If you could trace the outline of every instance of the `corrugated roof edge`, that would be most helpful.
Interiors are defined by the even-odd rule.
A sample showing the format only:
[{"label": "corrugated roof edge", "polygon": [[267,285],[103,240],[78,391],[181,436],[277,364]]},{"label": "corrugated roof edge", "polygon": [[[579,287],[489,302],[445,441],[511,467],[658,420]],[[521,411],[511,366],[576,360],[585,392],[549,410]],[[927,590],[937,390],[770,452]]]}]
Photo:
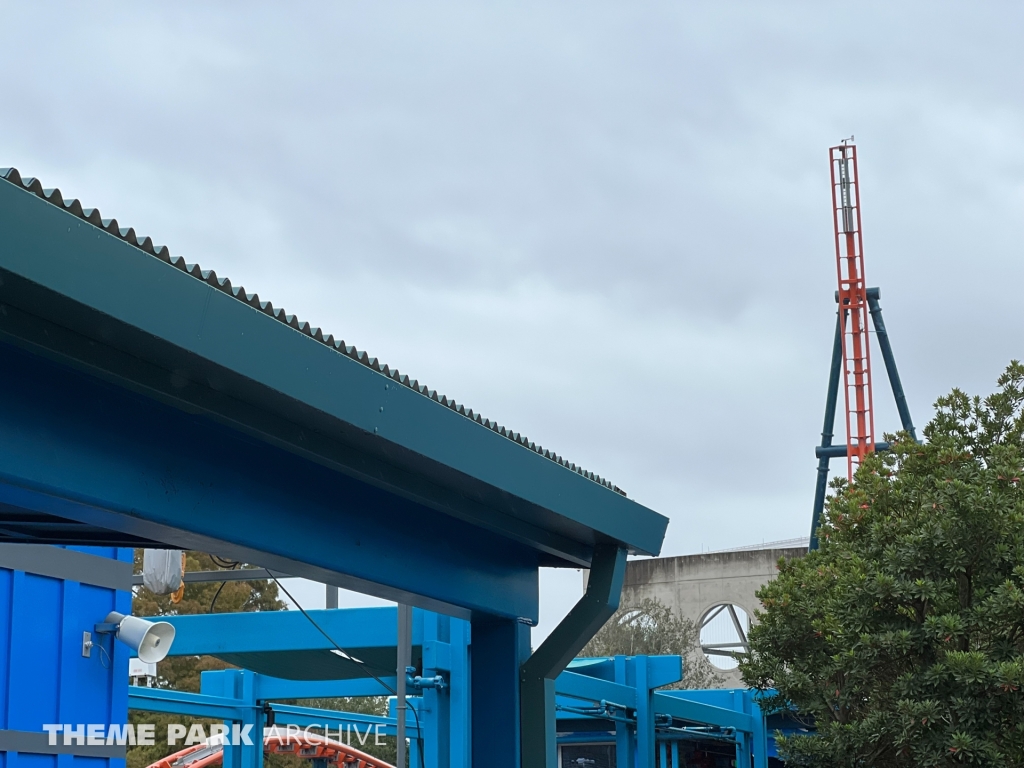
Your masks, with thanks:
[{"label": "corrugated roof edge", "polygon": [[259,295],[246,293],[243,286],[232,286],[230,279],[218,277],[214,270],[202,270],[198,264],[187,264],[183,258],[171,255],[167,246],[156,246],[150,237],[138,237],[133,228],[121,228],[116,219],[103,219],[98,209],[83,207],[78,199],[64,199],[59,189],[45,189],[35,177],[22,177],[17,168],[0,168],[0,177],[34,194],[45,201],[58,207],[205,283],[266,314],[344,355],[376,371],[496,433],[584,477],[624,496],[626,492],[600,476],[566,460],[557,454],[534,443],[524,436],[494,422],[394,369],[332,335],[324,335],[320,327],[314,327],[266,301],[260,300]]}]

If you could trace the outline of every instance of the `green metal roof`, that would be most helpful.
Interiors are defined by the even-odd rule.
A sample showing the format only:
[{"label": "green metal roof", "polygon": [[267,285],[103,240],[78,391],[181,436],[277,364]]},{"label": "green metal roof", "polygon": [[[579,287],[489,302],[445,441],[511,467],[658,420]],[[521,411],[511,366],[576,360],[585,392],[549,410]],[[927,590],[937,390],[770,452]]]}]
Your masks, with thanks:
[{"label": "green metal roof", "polygon": [[47,353],[114,382],[206,416],[364,480],[526,544],[543,553],[542,565],[587,564],[594,543],[615,540],[636,553],[658,554],[667,524],[666,518],[634,502],[612,484],[423,385],[217,275],[190,264],[117,223],[8,168],[0,190],[0,301],[46,323],[7,324],[2,337]]}]

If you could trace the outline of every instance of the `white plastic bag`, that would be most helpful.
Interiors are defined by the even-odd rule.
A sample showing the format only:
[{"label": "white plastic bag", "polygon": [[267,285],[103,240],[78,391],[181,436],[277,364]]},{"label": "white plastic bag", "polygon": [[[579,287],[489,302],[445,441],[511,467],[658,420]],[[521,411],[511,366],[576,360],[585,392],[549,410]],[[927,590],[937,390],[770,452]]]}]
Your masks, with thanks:
[{"label": "white plastic bag", "polygon": [[183,582],[183,559],[181,550],[145,549],[143,560],[143,582],[145,587],[155,594],[164,595],[176,592]]}]

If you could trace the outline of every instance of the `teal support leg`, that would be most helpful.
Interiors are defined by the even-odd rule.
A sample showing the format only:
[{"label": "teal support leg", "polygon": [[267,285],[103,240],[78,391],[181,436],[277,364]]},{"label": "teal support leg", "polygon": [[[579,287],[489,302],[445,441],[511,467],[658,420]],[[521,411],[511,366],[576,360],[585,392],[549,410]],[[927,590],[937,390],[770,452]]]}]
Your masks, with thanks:
[{"label": "teal support leg", "polygon": [[752,765],[752,747],[750,734],[740,732],[736,734],[736,766],[739,768],[747,768]]},{"label": "teal support leg", "polygon": [[[615,727],[616,761],[616,768],[635,768],[635,736],[633,728],[626,723],[616,722]],[[614,656],[614,672],[615,682],[626,685],[631,684],[627,678],[626,663],[626,656]]]},{"label": "teal support leg", "polygon": [[470,720],[469,661],[470,626],[468,622],[458,619],[451,619],[450,629],[451,635],[451,679],[449,709],[451,723],[449,751],[450,757],[450,768],[471,768],[469,728]]},{"label": "teal support leg", "polygon": [[[420,756],[421,746],[421,741],[417,738],[409,738],[408,761],[408,768],[418,768],[422,765]],[[404,766],[400,766],[397,768],[405,768]]]},{"label": "teal support leg", "polygon": [[752,692],[748,691],[745,696],[747,703],[747,712],[752,715],[753,723],[753,732],[750,739],[751,745],[753,768],[768,768],[767,745],[767,729],[764,715]]},{"label": "teal support leg", "polygon": [[[228,739],[224,747],[223,756],[223,768],[263,768],[263,727],[264,719],[260,704],[256,699],[255,682],[255,674],[248,670],[226,670],[216,675],[203,677],[202,693],[211,695],[244,700],[249,704],[245,718],[239,723],[226,723]],[[236,745],[232,744],[234,735],[243,738],[242,743]],[[251,743],[244,743],[246,736]]]},{"label": "teal support leg", "polygon": [[[421,742],[424,757],[423,768],[450,768],[450,686],[443,689],[429,688],[424,690],[421,712],[423,732]],[[451,648],[450,638],[451,618],[440,614],[428,613],[423,618],[423,653],[422,674],[426,679],[441,675],[450,681],[451,675]],[[413,768],[421,768],[418,764]]]},{"label": "teal support leg", "polygon": [[648,682],[648,670],[647,657],[638,656],[634,658],[635,676],[635,686],[637,698],[636,721],[636,760],[638,768],[653,768],[655,763],[655,732],[654,711],[652,705],[651,692]]},{"label": "teal support leg", "polygon": [[667,744],[665,741],[661,741],[658,746],[659,759],[658,764],[659,768],[667,768],[668,765],[667,760]]},{"label": "teal support leg", "polygon": [[519,668],[530,647],[529,626],[513,620],[487,617],[473,620],[471,627],[470,663],[472,766],[486,766],[490,768],[520,768],[521,762]]},{"label": "teal support leg", "polygon": [[[842,368],[843,341],[841,321],[837,313],[837,318],[827,395],[821,442],[821,446],[826,448],[831,446],[834,435],[834,428]],[[810,540],[810,550],[816,550],[819,544],[817,533],[823,513],[827,490],[829,469],[829,456],[823,455],[819,459],[812,515],[812,522]]]},{"label": "teal support leg", "polygon": [[[586,593],[535,652],[522,664],[520,677],[521,693],[522,768],[555,768],[557,764],[555,700],[555,679],[616,610],[620,600],[626,562],[626,549],[605,544],[595,547]],[[474,646],[476,641],[474,626]]]},{"label": "teal support leg", "polygon": [[673,741],[671,745],[671,768],[680,768],[679,757],[679,741]]}]

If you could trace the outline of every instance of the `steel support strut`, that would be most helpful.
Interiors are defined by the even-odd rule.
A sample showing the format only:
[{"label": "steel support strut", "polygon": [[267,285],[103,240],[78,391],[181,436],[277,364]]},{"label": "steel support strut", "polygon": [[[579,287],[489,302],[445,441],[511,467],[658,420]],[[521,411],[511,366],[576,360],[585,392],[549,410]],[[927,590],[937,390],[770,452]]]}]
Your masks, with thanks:
[{"label": "steel support strut", "polygon": [[[821,522],[826,494],[830,459],[848,456],[849,445],[833,446],[834,428],[842,366],[843,344],[842,319],[837,315],[837,322],[826,402],[821,444],[815,450],[818,462],[810,541],[810,550],[817,550],[819,543],[817,531]],[[880,302],[880,287],[866,289],[866,296],[872,324],[874,328],[903,429],[916,442],[917,436],[896,364],[890,340],[883,320]],[[872,448],[876,451],[889,450],[889,442],[876,442]]]},{"label": "steel support strut", "polygon": [[[840,377],[842,370],[842,323],[837,311],[837,321],[822,433],[821,448],[827,448],[832,446]],[[818,548],[817,530],[820,523],[826,493],[830,459],[826,452],[819,456],[809,549],[814,550]]]},{"label": "steel support strut", "polygon": [[522,768],[554,768],[557,764],[555,700],[555,679],[616,610],[619,604],[625,574],[626,550],[618,545],[606,544],[595,547],[586,593],[563,620],[520,668]]},{"label": "steel support strut", "polygon": [[896,405],[901,421],[902,429],[909,434],[912,439],[917,441],[916,431],[912,421],[908,404],[899,375],[891,345],[884,322],[880,305],[880,288],[870,288],[867,293],[867,298],[870,312],[877,339],[894,396]]}]

